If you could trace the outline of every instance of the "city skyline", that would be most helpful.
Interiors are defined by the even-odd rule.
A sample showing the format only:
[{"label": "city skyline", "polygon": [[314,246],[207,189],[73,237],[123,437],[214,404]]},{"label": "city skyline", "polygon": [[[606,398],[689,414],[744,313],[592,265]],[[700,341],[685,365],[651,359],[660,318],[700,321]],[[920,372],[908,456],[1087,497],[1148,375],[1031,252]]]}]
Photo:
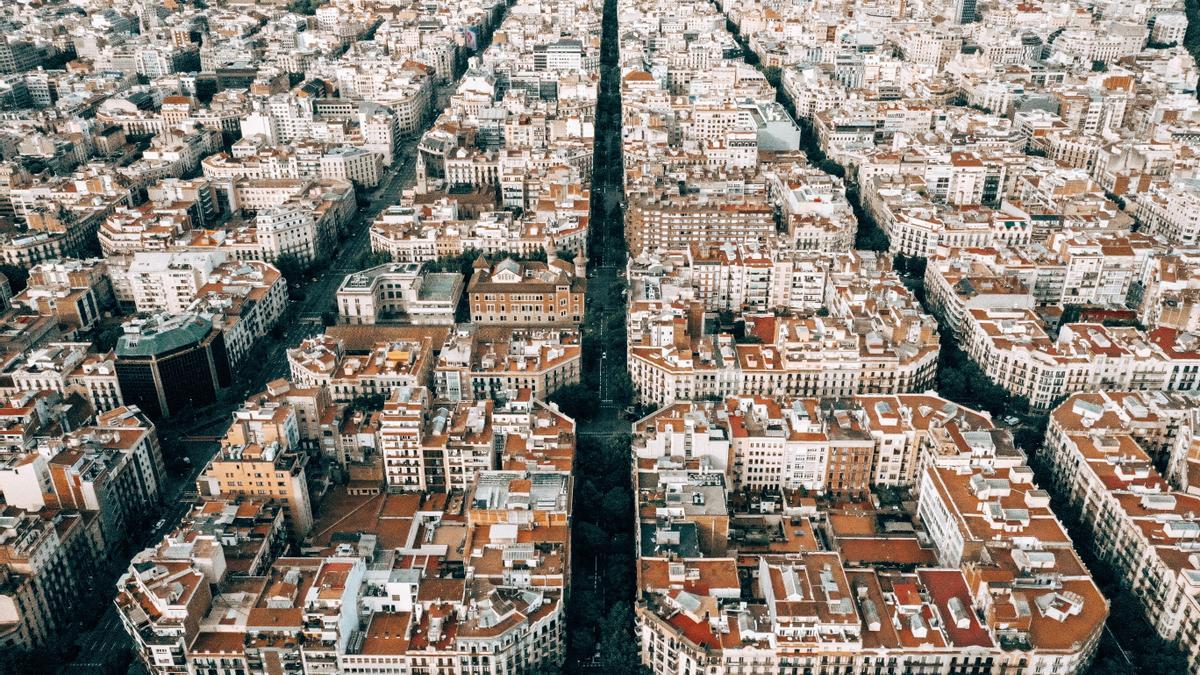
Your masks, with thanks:
[{"label": "city skyline", "polygon": [[0,675],[42,672],[156,675],[645,673],[649,675],[995,675],[1200,673],[1200,163],[1200,3],[1190,0],[996,2],[969,0],[134,0],[45,0],[0,3],[0,634]]}]

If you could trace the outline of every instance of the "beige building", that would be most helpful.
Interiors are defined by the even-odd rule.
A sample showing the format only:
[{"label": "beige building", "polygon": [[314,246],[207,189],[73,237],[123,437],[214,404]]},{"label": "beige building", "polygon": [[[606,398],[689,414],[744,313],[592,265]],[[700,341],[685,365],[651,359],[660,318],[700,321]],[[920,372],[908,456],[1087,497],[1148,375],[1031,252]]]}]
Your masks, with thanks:
[{"label": "beige building", "polygon": [[1194,246],[1200,239],[1200,188],[1194,180],[1177,180],[1168,185],[1152,188],[1148,193],[1139,196],[1136,203],[1135,216],[1148,234],[1162,237],[1176,246]]},{"label": "beige building", "polygon": [[[294,537],[301,539],[309,533],[313,524],[313,511],[310,499],[307,472],[308,455],[296,448],[298,436],[294,412],[286,408],[256,412],[255,419],[236,420],[222,442],[222,447],[197,480],[197,490],[201,496],[228,499],[239,497],[262,500],[271,500],[283,506],[286,519]],[[263,419],[270,413],[271,419]]]},{"label": "beige building", "polygon": [[1144,325],[1175,329],[1184,332],[1200,333],[1200,259],[1185,250],[1168,255],[1157,256],[1145,266],[1143,277],[1140,281],[1141,297],[1138,309],[1139,319]]},{"label": "beige building", "polygon": [[83,584],[92,566],[100,564],[103,549],[98,546],[99,534],[91,531],[96,525],[89,525],[87,517],[80,513],[60,513],[51,518],[10,506],[0,513],[0,651],[44,650],[52,648],[56,641],[73,632],[73,610],[81,607],[80,601],[86,592]]},{"label": "beige building", "polygon": [[774,210],[763,195],[747,195],[740,198],[729,195],[696,195],[682,196],[670,193],[679,189],[674,184],[669,188],[665,186],[648,188],[645,194],[631,193],[626,218],[626,237],[630,251],[634,254],[660,248],[685,248],[691,244],[767,242],[776,231]]},{"label": "beige building", "polygon": [[0,391],[9,396],[30,391],[52,391],[67,395],[74,393],[82,395],[96,412],[102,412],[122,406],[123,398],[117,380],[113,355],[90,352],[91,343],[77,343],[59,342],[28,350],[10,361],[0,371],[6,386],[0,386]]},{"label": "beige building", "polygon": [[380,414],[377,446],[384,466],[385,486],[390,490],[442,492],[469,491],[479,473],[518,467],[539,466],[569,469],[569,453],[564,454],[574,444],[574,422],[556,410],[535,399],[529,390],[514,391],[508,400],[501,402],[486,399],[431,404],[430,392],[424,387],[402,387],[393,391]]},{"label": "beige building", "polygon": [[[213,587],[236,575],[242,578],[262,578],[286,544],[283,508],[266,500],[240,498],[199,502],[187,513],[179,528],[166,535],[157,545],[137,553],[117,583],[116,607],[124,629],[132,637],[137,657],[154,673],[187,673],[190,668],[209,664],[203,659],[190,666],[186,658],[192,648],[204,652],[208,647],[196,641],[201,632],[218,624],[225,613],[218,610],[213,616]],[[238,634],[226,632],[225,638]]]},{"label": "beige building", "polygon": [[1007,207],[996,209],[980,205],[960,207],[932,199],[924,178],[910,175],[897,176],[884,174],[872,178],[863,184],[863,206],[888,236],[891,252],[912,256],[930,257],[940,246],[970,248],[1029,243],[1034,235],[1029,216],[1020,210]]},{"label": "beige building", "polygon": [[133,253],[141,251],[164,250],[178,237],[192,227],[190,211],[186,206],[148,202],[136,208],[118,208],[101,223],[98,234],[101,250],[106,256],[118,253]]}]

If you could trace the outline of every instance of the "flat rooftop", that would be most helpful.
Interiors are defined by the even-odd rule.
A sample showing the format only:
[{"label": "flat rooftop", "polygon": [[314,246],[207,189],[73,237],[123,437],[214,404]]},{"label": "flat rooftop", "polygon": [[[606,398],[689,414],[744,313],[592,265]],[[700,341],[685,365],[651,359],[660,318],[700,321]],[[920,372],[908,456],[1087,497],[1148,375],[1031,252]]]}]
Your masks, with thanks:
[{"label": "flat rooftop", "polygon": [[429,273],[425,275],[418,293],[418,300],[424,301],[445,300],[451,300],[453,290],[462,283],[462,274],[451,272],[449,273]]}]

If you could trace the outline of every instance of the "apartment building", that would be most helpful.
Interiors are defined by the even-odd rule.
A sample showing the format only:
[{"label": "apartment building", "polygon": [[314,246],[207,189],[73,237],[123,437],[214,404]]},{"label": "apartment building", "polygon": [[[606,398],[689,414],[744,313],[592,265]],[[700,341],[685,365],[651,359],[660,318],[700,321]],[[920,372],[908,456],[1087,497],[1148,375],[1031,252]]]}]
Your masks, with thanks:
[{"label": "apartment building", "polygon": [[[719,402],[687,402],[666,406],[634,424],[636,458],[649,460],[672,459],[687,462],[694,460],[725,474],[730,489],[803,491],[849,497],[865,494],[873,485],[907,486],[915,483],[919,474],[922,448],[929,442],[930,429],[959,414],[955,408],[946,408],[942,399],[924,394],[862,395],[840,399],[784,398],[768,396],[731,396]],[[969,417],[978,424],[979,416]]]},{"label": "apartment building", "polygon": [[857,259],[839,270],[831,270],[821,305],[827,315],[778,316],[748,313],[742,315],[743,335],[705,330],[704,307],[697,301],[634,300],[629,307],[629,369],[639,400],[663,406],[673,401],[739,394],[814,396],[849,396],[861,393],[898,393],[928,389],[935,375],[938,346],[936,322],[920,310],[915,300],[890,271]]},{"label": "apartment building", "polygon": [[[284,511],[261,497],[203,502],[162,543],[139,554],[118,584],[117,608],[144,665],[157,674],[222,668],[257,673],[276,668],[306,672],[384,672],[435,668],[464,673],[485,668],[493,672],[519,672],[528,667],[558,667],[566,649],[564,593],[569,586],[571,469],[574,451],[573,422],[525,395],[500,410],[489,401],[468,404],[409,422],[400,408],[414,403],[414,412],[426,409],[421,389],[396,389],[384,412],[395,420],[381,428],[381,434],[404,436],[416,431],[405,444],[429,443],[430,456],[440,449],[444,460],[459,450],[481,453],[506,470],[482,469],[451,493],[430,490],[358,494],[343,490],[331,497],[335,506],[315,522],[302,556],[280,558]],[[479,434],[504,436],[500,442],[477,443]],[[486,425],[478,431],[471,410],[479,410]]]},{"label": "apartment building", "polygon": [[221,582],[227,575],[258,576],[265,574],[282,549],[286,538],[283,512],[280,507],[262,499],[209,500],[198,504],[186,514],[180,527],[165,536],[159,544],[138,553],[118,582],[117,609],[124,628],[132,638],[138,657],[155,672],[176,673],[189,672],[185,656],[188,647],[202,629],[200,608],[208,609],[213,599],[209,584]]},{"label": "apartment building", "polygon": [[26,351],[9,361],[0,372],[0,392],[7,396],[17,395],[23,392],[51,391],[66,395],[81,395],[95,413],[102,413],[124,405],[115,368],[115,358],[112,353],[100,354],[90,351],[91,343],[54,342],[42,347]]},{"label": "apartment building", "polygon": [[54,406],[55,396],[28,396],[8,401],[3,421],[6,443],[0,459],[0,492],[6,505],[0,515],[0,650],[52,650],[55,641],[74,634],[74,617],[81,611],[92,611],[85,602],[87,590],[95,583],[94,574],[120,546],[131,527],[142,527],[146,512],[158,506],[166,476],[154,426],[137,408],[118,408],[101,415],[91,424],[72,430],[73,419]]},{"label": "apartment building", "polygon": [[192,311],[211,313],[214,317],[214,324],[222,330],[232,366],[240,364],[257,341],[265,337],[283,316],[288,304],[288,283],[280,271],[268,263],[252,260],[237,262],[231,261],[214,268],[204,284],[197,291],[196,298],[188,308]]},{"label": "apartment building", "polygon": [[[426,431],[425,420],[429,411],[431,399],[428,388],[419,387],[402,387],[391,392],[379,416],[378,446],[383,463],[385,483],[389,489],[412,490],[423,490],[428,489],[422,445]],[[444,430],[445,417],[442,421],[443,426],[439,431]]]},{"label": "apartment building", "polygon": [[[556,183],[545,186],[539,180],[539,193],[532,204],[524,196],[512,206],[521,208],[526,214],[517,219],[512,211],[490,211],[495,205],[486,191],[440,195],[436,200],[414,206],[392,206],[379,213],[371,227],[372,251],[386,254],[396,262],[426,262],[442,257],[462,255],[467,252],[479,252],[486,255],[509,254],[531,257],[544,252],[548,257],[564,250],[580,254],[585,253],[588,212],[586,200],[573,201],[570,207],[562,208],[549,199],[562,184]],[[544,187],[550,196],[540,195]],[[429,193],[428,199],[439,193]]]},{"label": "apartment building", "polygon": [[207,226],[219,216],[219,209],[215,200],[213,184],[202,178],[187,179],[167,178],[150,185],[147,189],[147,202],[161,208],[167,204],[172,209],[180,207],[185,209],[192,225],[200,227]]},{"label": "apartment building", "polygon": [[0,472],[0,493],[10,505],[34,513],[47,509],[89,513],[89,520],[96,531],[96,550],[116,549],[131,527],[144,526],[145,514],[156,508],[162,498],[166,475],[155,426],[135,407],[120,407],[97,416],[93,423],[60,436],[44,436],[38,448],[10,448]]},{"label": "apartment building", "polygon": [[839,178],[810,167],[797,165],[789,154],[784,154],[781,161],[763,162],[763,169],[771,200],[778,210],[780,220],[785,230],[780,243],[798,251],[814,251],[840,253],[852,252],[858,223],[852,207],[847,199],[843,182]]},{"label": "apartment building", "polygon": [[[1163,394],[1109,390],[1071,395],[1051,413],[1045,450],[1058,491],[1081,516],[1096,555],[1107,562],[1143,605],[1150,625],[1165,639],[1177,642],[1194,670],[1200,648],[1196,627],[1200,609],[1191,588],[1197,573],[1193,558],[1195,497],[1189,479],[1181,479],[1194,462],[1195,401],[1190,397],[1175,404]],[[1175,428],[1176,441],[1168,445],[1168,464],[1176,470],[1170,481],[1154,467],[1155,448],[1137,429],[1144,425],[1154,425],[1157,410],[1181,405]]]},{"label": "apartment building", "polygon": [[536,328],[493,326],[481,327],[460,323],[442,345],[433,373],[433,389],[438,399],[452,402],[474,399],[506,400],[519,390],[528,390],[535,399],[543,400],[562,386],[579,383],[582,369],[582,352],[578,330],[568,329]]},{"label": "apartment building", "polygon": [[[1165,250],[1158,241],[1137,232],[1126,235],[1066,231],[1055,233],[1041,245],[974,248],[939,248],[928,261],[925,274],[928,300],[957,335],[962,331],[967,309],[1023,310],[1046,305],[1084,305],[1119,308],[1145,303],[1145,312],[1154,313],[1167,289],[1183,290],[1187,284],[1176,280],[1178,263],[1163,262]],[[1163,272],[1171,279],[1164,284],[1155,277]]]},{"label": "apartment building", "polygon": [[217,250],[237,260],[260,260],[270,262],[285,254],[295,255],[302,264],[310,264],[319,256],[327,254],[357,211],[354,186],[348,181],[336,179],[267,179],[239,178],[221,182],[217,191],[224,210],[254,217],[233,227],[214,230],[191,230],[179,239],[172,248],[192,251]]},{"label": "apartment building", "polygon": [[[965,325],[967,312],[971,310],[1032,310],[1035,306],[1035,296],[1020,276],[1006,274],[1004,269],[993,265],[995,249],[940,249],[937,255],[927,260],[925,277],[927,302],[955,335],[961,336]],[[979,250],[982,255],[972,255]]]},{"label": "apartment building", "polygon": [[132,528],[145,526],[146,514],[154,511],[162,500],[167,478],[163,457],[155,426],[135,407],[119,407],[97,416],[94,424],[76,431],[64,438],[65,447],[49,460],[48,465],[52,496],[45,505],[57,508],[97,513],[101,532],[107,545],[116,548]]},{"label": "apartment building", "polygon": [[888,236],[891,252],[912,256],[929,257],[941,246],[967,248],[976,248],[1023,244],[1031,241],[1034,233],[1031,221],[1023,212],[1005,207],[995,209],[981,205],[962,207],[936,202],[929,197],[924,179],[907,175],[897,176],[878,175],[865,182],[863,188],[863,206]]},{"label": "apartment building", "polygon": [[1200,286],[1199,261],[1189,251],[1172,254],[1157,256],[1146,265],[1139,283],[1141,296],[1138,308],[1138,318],[1145,325],[1174,329],[1183,332],[1200,332],[1200,308],[1196,301],[1200,296],[1197,291]]},{"label": "apartment building", "polygon": [[165,250],[178,237],[193,226],[190,211],[186,206],[162,205],[148,202],[136,208],[118,208],[100,224],[98,235],[101,251],[107,256],[115,254]]},{"label": "apartment building", "polygon": [[7,74],[17,73],[33,69],[40,63],[41,58],[35,46],[25,41],[6,38],[0,42],[0,73]]},{"label": "apartment building", "polygon": [[[433,211],[427,207],[419,212],[417,208],[392,205],[378,213],[371,225],[370,234],[372,252],[386,253],[392,261],[403,263],[431,261],[441,257],[462,253],[455,250],[454,238],[450,232],[443,233],[440,226],[427,226],[425,213]],[[447,216],[456,221],[457,204],[447,204]]]},{"label": "apartment building", "polygon": [[339,362],[345,351],[341,342],[327,335],[322,334],[302,341],[299,346],[288,350],[287,355],[289,366],[289,381],[296,386],[327,389]]},{"label": "apartment building", "polygon": [[320,157],[320,177],[347,180],[364,187],[375,187],[380,181],[383,171],[384,156],[375,151],[350,147],[340,147],[328,150]]},{"label": "apartment building", "polygon": [[[441,518],[466,513],[434,497],[396,495],[376,497],[366,504],[362,533],[350,534],[355,542],[338,544],[323,536],[319,552],[302,557],[273,557],[270,567],[241,578],[209,562],[220,555],[224,546],[173,548],[148,549],[124,578],[118,599],[128,631],[141,638],[142,659],[156,672],[173,672],[169,663],[180,662],[181,670],[240,667],[246,672],[265,672],[272,664],[302,672],[419,669],[454,663],[454,672],[468,672],[470,655],[505,673],[518,670],[517,662],[556,663],[562,659],[566,544],[547,527],[526,528],[541,551],[523,552],[512,527]],[[462,562],[479,576],[466,579],[424,565],[406,565],[390,570],[372,569],[370,564],[392,556],[382,545],[393,544],[403,551],[445,559],[439,551],[472,535],[479,548]],[[531,584],[514,586],[490,559],[507,554],[524,560]],[[160,589],[178,584],[184,593],[165,595]],[[419,530],[435,535],[429,542],[416,538]],[[219,619],[236,608],[234,623]],[[150,603],[155,612],[137,612],[135,608]],[[476,601],[475,615],[469,615],[471,599]],[[216,592],[207,592],[210,577]]]},{"label": "apartment building", "polygon": [[[17,297],[28,306],[54,304],[56,312],[64,319],[63,323],[72,323],[71,316],[81,325],[89,324],[95,312],[110,308],[113,298],[111,279],[106,261],[98,258],[68,259],[41,263],[30,268],[25,291]],[[51,296],[54,300],[42,300]],[[58,307],[60,300],[64,307]]]},{"label": "apartment building", "polygon": [[1060,304],[1088,304],[1106,306],[1126,306],[1152,259],[1165,252],[1161,241],[1139,232],[1123,234],[1079,233],[1065,231],[1056,233],[1046,240],[1045,245],[1062,259],[1065,267],[1064,288]]},{"label": "apartment building", "polygon": [[1056,338],[1048,334],[1041,319],[1032,310],[972,309],[964,317],[963,350],[979,364],[989,378],[1015,395],[1026,397],[1034,409],[1046,410],[1061,396],[1080,391],[1113,388],[1140,390],[1147,389],[1188,390],[1195,387],[1196,368],[1193,336],[1168,329],[1159,329],[1148,333],[1132,327],[1108,327],[1098,323],[1073,323],[1060,326]]},{"label": "apartment building", "polygon": [[405,338],[372,342],[362,350],[346,351],[337,340],[327,335],[307,339],[298,348],[288,350],[288,358],[291,369],[291,381],[299,386],[310,387],[317,386],[327,388],[335,402],[350,402],[357,398],[380,395],[386,397],[396,387],[418,387],[427,385],[434,362],[432,337],[425,333],[420,337]]},{"label": "apartment building", "polygon": [[715,242],[748,243],[764,243],[776,233],[775,211],[766,201],[765,195],[712,195],[684,193],[670,194],[675,187],[660,186],[630,193],[625,232],[629,250],[635,253],[662,248],[683,248],[693,243],[704,244]]},{"label": "apartment building", "polygon": [[289,407],[295,416],[299,445],[307,451],[316,451],[343,466],[351,460],[349,454],[341,442],[340,425],[346,409],[342,404],[334,403],[327,388],[320,386],[302,386],[281,378],[267,383],[265,390],[252,395],[243,405],[244,408],[275,406]]},{"label": "apartment building", "polygon": [[97,548],[97,535],[86,514],[75,512],[30,512],[9,505],[0,514],[0,597],[0,648],[15,650],[47,649],[72,629],[74,611],[78,608],[93,566],[99,563],[103,550]]},{"label": "apartment building", "polygon": [[179,314],[190,312],[210,314],[223,333],[231,361],[236,365],[259,338],[264,337],[282,315],[287,303],[287,284],[281,273],[272,265],[256,260],[235,261],[223,249],[187,251],[140,252],[125,261],[115,262],[111,268],[119,301],[130,302],[138,312]]},{"label": "apartment building", "polygon": [[339,369],[333,376],[329,385],[335,401],[349,401],[359,396],[386,394],[396,387],[413,386],[423,386],[428,382],[433,365],[432,342],[429,337],[418,340],[377,343],[366,356],[347,355],[339,363]]},{"label": "apartment building", "polygon": [[72,174],[55,176],[44,181],[9,187],[8,198],[12,205],[14,222],[21,225],[0,237],[0,256],[6,263],[30,267],[41,261],[64,257],[82,257],[104,219],[119,207],[130,203],[130,192],[122,179],[114,172],[103,166],[89,166]]},{"label": "apartment building", "polygon": [[[1024,672],[1083,672],[1095,651],[1109,606],[1077,557],[1070,542],[1007,432],[994,429],[988,417],[927,394],[890,397],[856,397],[850,407],[826,408],[815,400],[750,397],[723,402],[669,406],[635,425],[638,497],[639,597],[635,610],[642,663],[658,674],[693,669],[734,672],[747,668],[828,673],[889,668],[942,673],[974,668]],[[912,486],[918,502],[908,528],[881,528],[870,505],[818,507],[797,469],[821,473],[811,458],[825,428],[837,428],[839,414],[856,416],[863,437],[877,449],[866,461],[868,468],[884,457],[878,452],[898,443],[906,444],[911,470],[898,484]],[[737,493],[726,478],[730,470],[715,465],[732,449],[734,461],[790,481],[792,487],[759,485]],[[836,464],[837,441],[830,438],[822,452]],[[1038,581],[1053,573],[1054,585]],[[756,495],[750,503],[734,495]]]},{"label": "apartment building", "polygon": [[1155,186],[1136,200],[1134,215],[1147,234],[1161,237],[1175,246],[1194,246],[1199,242],[1200,230],[1200,188],[1193,179],[1181,179],[1172,182],[1170,186]]},{"label": "apartment building", "polygon": [[[197,479],[197,490],[201,496],[222,499],[244,498],[274,501],[282,507],[285,519],[293,537],[301,540],[313,527],[313,511],[306,469],[310,457],[296,446],[298,442],[294,411],[282,407],[283,414],[276,414],[276,410],[247,411],[242,420],[237,417],[222,442],[222,447]],[[273,418],[264,424],[262,418],[269,414]],[[255,438],[264,439],[264,443],[256,442]]]},{"label": "apartment building", "polygon": [[146,313],[161,312],[180,314],[186,311],[218,267],[227,261],[226,254],[218,251],[152,252],[135,252],[127,268],[115,270],[124,278],[117,281],[118,286],[128,286],[132,292],[132,299],[137,311]]},{"label": "apartment building", "polygon": [[570,470],[570,451],[574,442],[574,422],[554,409],[536,399],[528,389],[514,391],[502,402],[485,399],[431,404],[430,392],[424,387],[402,388],[393,391],[380,415],[378,442],[387,487],[392,490],[445,492],[469,491],[476,476],[504,468],[541,466]]},{"label": "apartment building", "polygon": [[826,291],[835,275],[850,270],[874,268],[881,260],[869,252],[825,253],[771,246],[712,244],[703,246],[694,245],[685,251],[660,251],[631,258],[626,268],[632,298],[650,300],[698,300],[710,311],[779,311],[799,313],[817,311],[824,306]]},{"label": "apartment building", "polygon": [[287,204],[268,208],[258,212],[254,220],[254,225],[257,242],[265,255],[273,254],[269,259],[276,260],[282,256],[293,256],[303,264],[310,264],[316,261],[319,255],[328,251],[330,242],[327,237],[322,237],[317,226],[317,221],[312,211],[301,204]]}]

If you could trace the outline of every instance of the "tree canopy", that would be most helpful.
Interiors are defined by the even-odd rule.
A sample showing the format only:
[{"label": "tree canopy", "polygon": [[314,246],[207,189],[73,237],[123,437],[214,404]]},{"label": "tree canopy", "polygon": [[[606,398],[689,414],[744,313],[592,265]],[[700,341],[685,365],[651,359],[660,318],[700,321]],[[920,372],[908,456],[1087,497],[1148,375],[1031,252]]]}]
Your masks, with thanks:
[{"label": "tree canopy", "polygon": [[295,254],[289,253],[285,253],[276,257],[273,264],[290,284],[300,284],[303,280],[308,268]]}]

